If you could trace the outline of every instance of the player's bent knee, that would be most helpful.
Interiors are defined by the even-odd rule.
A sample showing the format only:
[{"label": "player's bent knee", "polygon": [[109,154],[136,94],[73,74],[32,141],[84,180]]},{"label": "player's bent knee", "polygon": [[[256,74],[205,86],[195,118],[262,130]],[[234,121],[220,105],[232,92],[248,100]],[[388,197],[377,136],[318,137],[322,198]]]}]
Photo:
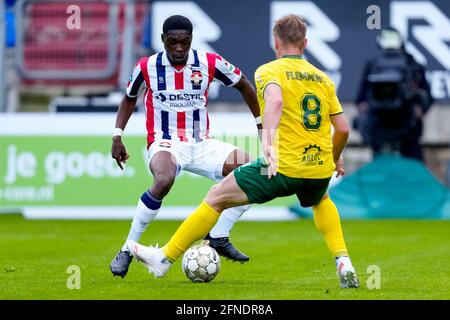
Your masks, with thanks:
[{"label": "player's bent knee", "polygon": [[227,176],[229,174],[234,170],[239,167],[253,160],[252,159],[247,153],[246,153],[237,149],[236,149],[229,155],[223,166],[222,173],[223,176]]},{"label": "player's bent knee", "polygon": [[220,186],[218,184],[213,186],[212,186],[204,200],[207,203],[214,209],[219,212],[221,212],[226,209],[226,197],[224,197],[220,190]]},{"label": "player's bent knee", "polygon": [[155,179],[153,187],[153,189],[159,192],[160,193],[168,193],[170,190],[175,180],[175,176],[169,175],[163,175],[165,176],[160,176],[156,178]]},{"label": "player's bent knee", "polygon": [[218,202],[218,199],[220,194],[219,189],[219,185],[217,184],[215,185],[213,185],[208,192],[205,198],[205,201],[210,204],[212,204]]}]

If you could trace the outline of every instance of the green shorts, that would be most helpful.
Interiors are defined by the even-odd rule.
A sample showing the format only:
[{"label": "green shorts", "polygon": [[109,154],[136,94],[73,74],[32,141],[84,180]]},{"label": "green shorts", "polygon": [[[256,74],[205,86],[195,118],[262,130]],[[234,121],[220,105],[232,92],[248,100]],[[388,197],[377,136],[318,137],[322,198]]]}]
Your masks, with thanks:
[{"label": "green shorts", "polygon": [[318,179],[294,178],[288,177],[280,173],[268,180],[267,171],[267,165],[264,158],[260,158],[253,162],[242,166],[234,170],[234,175],[239,186],[246,194],[251,203],[264,203],[279,197],[284,197],[296,194],[302,207],[309,207],[319,203],[327,190],[330,178]]}]

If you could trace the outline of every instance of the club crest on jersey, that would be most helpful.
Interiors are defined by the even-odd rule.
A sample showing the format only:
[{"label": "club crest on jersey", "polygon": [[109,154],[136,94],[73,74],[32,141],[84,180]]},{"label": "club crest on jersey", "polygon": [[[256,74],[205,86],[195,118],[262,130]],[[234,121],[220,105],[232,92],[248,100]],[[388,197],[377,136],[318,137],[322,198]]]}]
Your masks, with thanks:
[{"label": "club crest on jersey", "polygon": [[203,80],[203,76],[201,72],[199,71],[193,71],[190,77],[190,80],[193,85],[199,85],[201,84]]}]

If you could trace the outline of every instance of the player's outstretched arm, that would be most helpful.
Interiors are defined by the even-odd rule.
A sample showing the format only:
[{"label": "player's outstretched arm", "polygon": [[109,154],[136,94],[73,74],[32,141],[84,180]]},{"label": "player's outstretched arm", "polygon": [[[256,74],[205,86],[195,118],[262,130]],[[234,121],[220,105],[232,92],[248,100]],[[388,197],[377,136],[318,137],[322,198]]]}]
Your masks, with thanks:
[{"label": "player's outstretched arm", "polygon": [[[137,101],[137,97],[128,97],[126,94],[120,103],[117,115],[115,128],[119,128],[124,130],[126,125],[134,110]],[[123,170],[123,165],[129,157],[125,147],[121,139],[121,135],[114,135],[113,138],[111,153],[113,158],[115,159],[119,167]]]},{"label": "player's outstretched arm", "polygon": [[331,122],[334,128],[333,139],[332,137],[333,143],[333,156],[336,167],[337,174],[336,177],[338,177],[341,175],[345,175],[345,171],[343,165],[343,160],[341,157],[342,151],[343,151],[348,140],[349,134],[349,126],[346,117],[343,113],[339,113],[331,116]]},{"label": "player's outstretched arm", "polygon": [[258,133],[262,129],[262,125],[260,122],[260,109],[256,94],[256,92],[254,88],[248,79],[243,74],[241,78],[234,86],[239,91],[245,102],[247,104],[255,119],[258,119],[257,123]]}]

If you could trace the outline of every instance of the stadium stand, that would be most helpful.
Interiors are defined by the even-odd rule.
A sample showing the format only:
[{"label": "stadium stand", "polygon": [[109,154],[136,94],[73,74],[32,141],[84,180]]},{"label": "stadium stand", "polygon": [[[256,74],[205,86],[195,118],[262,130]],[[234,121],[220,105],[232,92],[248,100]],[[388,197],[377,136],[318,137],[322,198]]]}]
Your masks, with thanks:
[{"label": "stadium stand", "polygon": [[[23,57],[19,64],[22,74],[22,82],[25,88],[37,84],[41,85],[62,86],[88,85],[87,90],[90,86],[93,92],[98,92],[91,85],[107,85],[113,88],[118,79],[122,45],[124,41],[123,37],[124,21],[124,3],[114,5],[107,2],[77,2],[81,10],[82,31],[75,29],[68,29],[66,25],[68,14],[61,14],[72,4],[68,2],[38,2],[24,2],[22,9],[23,15],[20,22],[19,36],[22,40],[23,49],[18,51],[23,53]],[[141,25],[148,6],[145,2],[138,2],[135,7],[135,19],[136,25]],[[141,36],[142,28],[136,28],[135,43],[138,44]]]}]

